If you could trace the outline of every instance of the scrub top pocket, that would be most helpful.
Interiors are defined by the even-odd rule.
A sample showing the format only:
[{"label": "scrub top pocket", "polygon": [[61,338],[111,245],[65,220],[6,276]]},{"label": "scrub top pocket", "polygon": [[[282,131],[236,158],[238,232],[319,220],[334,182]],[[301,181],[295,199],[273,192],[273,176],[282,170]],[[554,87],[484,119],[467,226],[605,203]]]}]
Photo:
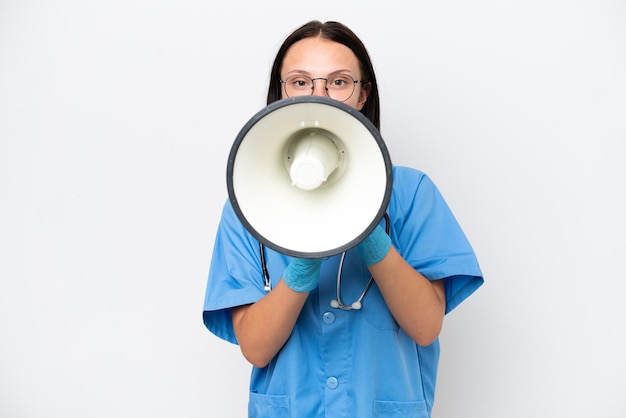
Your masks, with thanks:
[{"label": "scrub top pocket", "polygon": [[404,402],[386,401],[374,400],[373,407],[373,418],[388,418],[392,417],[399,418],[429,418],[429,413],[427,409],[425,401],[411,402]]},{"label": "scrub top pocket", "polygon": [[289,396],[270,395],[260,394],[251,392],[249,395],[248,412],[248,418],[290,418],[289,409]]},{"label": "scrub top pocket", "polygon": [[363,308],[362,308],[366,321],[375,328],[379,330],[387,330],[396,331],[400,328],[395,319],[389,310],[377,286],[374,284],[370,289],[363,302]]}]

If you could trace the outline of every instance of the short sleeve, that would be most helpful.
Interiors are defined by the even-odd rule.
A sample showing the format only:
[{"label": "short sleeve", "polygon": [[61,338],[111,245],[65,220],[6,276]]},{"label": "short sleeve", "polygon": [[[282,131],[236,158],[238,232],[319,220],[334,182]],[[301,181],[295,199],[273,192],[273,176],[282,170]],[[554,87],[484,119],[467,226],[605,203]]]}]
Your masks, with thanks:
[{"label": "short sleeve", "polygon": [[429,177],[420,171],[404,167],[395,167],[394,172],[394,188],[390,205],[390,215],[392,219],[392,238],[399,252],[414,268],[430,280],[445,279],[446,305],[446,313],[451,311],[481,286],[484,281],[476,256],[467,238],[439,190]]},{"label": "short sleeve", "polygon": [[215,240],[204,301],[203,320],[206,327],[217,336],[232,343],[237,344],[232,324],[231,307],[254,303],[265,295],[262,271],[260,265],[259,244],[257,240],[248,233],[238,219],[229,201],[224,206]]}]

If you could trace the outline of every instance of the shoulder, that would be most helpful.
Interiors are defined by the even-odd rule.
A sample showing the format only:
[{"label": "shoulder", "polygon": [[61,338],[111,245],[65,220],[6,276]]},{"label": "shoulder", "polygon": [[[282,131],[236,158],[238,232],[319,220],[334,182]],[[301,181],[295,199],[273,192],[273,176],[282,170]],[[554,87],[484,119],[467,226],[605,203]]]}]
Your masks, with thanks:
[{"label": "shoulder", "polygon": [[401,180],[406,179],[418,179],[427,175],[422,171],[411,167],[403,166],[398,166],[394,165],[392,170],[395,180],[396,178]]},{"label": "shoulder", "polygon": [[418,187],[424,183],[432,184],[431,178],[424,172],[420,170],[410,167],[402,166],[393,166],[392,172],[393,174],[393,181],[394,187],[409,187],[411,186]]},{"label": "shoulder", "polygon": [[414,168],[403,166],[394,166],[392,171],[393,175],[393,195],[401,200],[414,199],[419,194],[430,194],[437,189],[431,178],[424,172]]}]

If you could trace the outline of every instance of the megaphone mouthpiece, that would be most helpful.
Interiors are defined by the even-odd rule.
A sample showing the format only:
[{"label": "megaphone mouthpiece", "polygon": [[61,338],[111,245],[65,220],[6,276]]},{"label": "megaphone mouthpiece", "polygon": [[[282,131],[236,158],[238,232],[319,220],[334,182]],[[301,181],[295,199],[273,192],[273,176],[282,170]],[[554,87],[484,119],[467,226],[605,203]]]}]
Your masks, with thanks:
[{"label": "megaphone mouthpiece", "polygon": [[311,130],[307,135],[296,140],[293,149],[293,155],[288,156],[290,162],[289,172],[293,185],[303,190],[314,190],[322,185],[339,165],[339,150],[332,140],[317,130]]}]

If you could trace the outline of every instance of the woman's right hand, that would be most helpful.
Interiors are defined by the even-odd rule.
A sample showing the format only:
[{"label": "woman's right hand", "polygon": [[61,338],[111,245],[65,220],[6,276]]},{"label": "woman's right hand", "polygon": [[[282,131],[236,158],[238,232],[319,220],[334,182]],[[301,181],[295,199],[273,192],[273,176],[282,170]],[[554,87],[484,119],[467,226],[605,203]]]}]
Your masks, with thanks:
[{"label": "woman's right hand", "polygon": [[287,285],[293,290],[297,292],[309,292],[317,287],[319,282],[322,259],[293,258],[285,270],[283,275],[283,279]]}]

